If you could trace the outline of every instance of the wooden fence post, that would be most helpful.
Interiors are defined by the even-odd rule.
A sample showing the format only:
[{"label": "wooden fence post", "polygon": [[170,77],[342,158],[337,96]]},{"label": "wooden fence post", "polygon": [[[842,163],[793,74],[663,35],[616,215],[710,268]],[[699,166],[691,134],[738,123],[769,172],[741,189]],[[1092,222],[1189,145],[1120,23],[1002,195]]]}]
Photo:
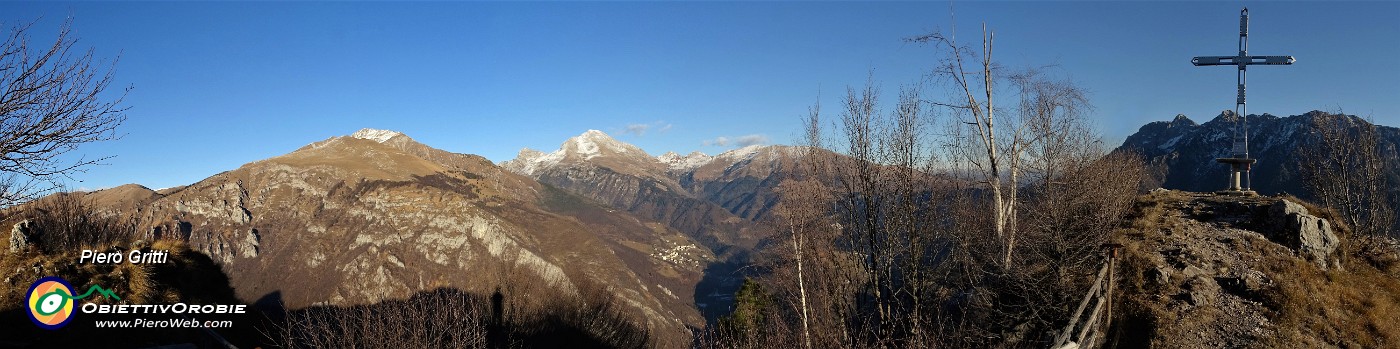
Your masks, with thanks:
[{"label": "wooden fence post", "polygon": [[1106,289],[1107,291],[1105,295],[1107,301],[1104,329],[1104,336],[1102,337],[1106,342],[1109,337],[1109,332],[1111,329],[1113,314],[1113,297],[1115,286],[1115,276],[1116,260],[1118,255],[1118,251],[1123,245],[1115,243],[1110,243],[1103,245],[1109,249],[1107,253],[1108,259],[1108,272]]}]

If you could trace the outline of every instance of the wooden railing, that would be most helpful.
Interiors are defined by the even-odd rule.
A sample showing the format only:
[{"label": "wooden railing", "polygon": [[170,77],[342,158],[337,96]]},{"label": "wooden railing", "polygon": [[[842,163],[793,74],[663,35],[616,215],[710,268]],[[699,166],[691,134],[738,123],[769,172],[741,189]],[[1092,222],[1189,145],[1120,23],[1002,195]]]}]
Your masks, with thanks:
[{"label": "wooden railing", "polygon": [[[1051,348],[1056,349],[1068,349],[1091,348],[1100,340],[1104,338],[1104,333],[1111,323],[1112,305],[1112,298],[1114,286],[1114,271],[1117,249],[1122,245],[1114,244],[1106,244],[1107,252],[1105,264],[1101,267],[1093,284],[1088,292],[1080,303],[1064,329],[1060,332]],[[1092,300],[1094,304],[1093,308],[1087,315],[1083,312]],[[1080,319],[1087,316],[1087,320],[1075,331]],[[1102,318],[1103,324],[1098,324]]]}]

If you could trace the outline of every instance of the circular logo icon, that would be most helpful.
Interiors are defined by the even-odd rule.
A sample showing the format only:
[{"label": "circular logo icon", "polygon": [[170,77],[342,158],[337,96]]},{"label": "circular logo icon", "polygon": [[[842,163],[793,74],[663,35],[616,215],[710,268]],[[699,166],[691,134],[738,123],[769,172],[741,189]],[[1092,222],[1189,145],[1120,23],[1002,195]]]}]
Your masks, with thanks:
[{"label": "circular logo icon", "polygon": [[74,309],[73,288],[68,282],[59,277],[49,276],[40,279],[33,283],[27,294],[26,301],[30,318],[39,327],[47,329],[57,329],[66,325],[72,318]]}]

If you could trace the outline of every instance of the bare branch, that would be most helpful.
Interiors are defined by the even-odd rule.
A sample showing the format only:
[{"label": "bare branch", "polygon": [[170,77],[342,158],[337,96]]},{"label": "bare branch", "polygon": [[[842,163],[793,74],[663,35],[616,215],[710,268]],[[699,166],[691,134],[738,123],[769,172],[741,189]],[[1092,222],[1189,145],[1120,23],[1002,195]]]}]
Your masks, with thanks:
[{"label": "bare branch", "polygon": [[0,206],[6,206],[29,200],[58,186],[59,181],[110,158],[63,160],[63,156],[83,144],[120,138],[115,129],[124,121],[127,108],[121,105],[129,87],[110,100],[105,92],[112,82],[115,60],[101,72],[91,48],[77,55],[73,51],[76,40],[71,37],[71,18],[62,25],[54,43],[45,49],[34,50],[29,45],[28,32],[33,23],[14,27],[0,48],[0,178]]}]

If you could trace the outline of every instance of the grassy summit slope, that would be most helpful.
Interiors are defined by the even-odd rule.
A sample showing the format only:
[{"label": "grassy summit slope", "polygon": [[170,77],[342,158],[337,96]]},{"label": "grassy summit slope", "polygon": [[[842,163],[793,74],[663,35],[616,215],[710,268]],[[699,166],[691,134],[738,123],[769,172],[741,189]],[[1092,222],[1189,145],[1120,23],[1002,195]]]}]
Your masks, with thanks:
[{"label": "grassy summit slope", "polygon": [[1198,193],[1158,190],[1138,198],[1131,230],[1118,238],[1125,244],[1117,300],[1122,305],[1115,317],[1115,336],[1119,347],[1206,348],[1231,347],[1314,347],[1375,348],[1400,346],[1400,323],[1394,320],[1400,309],[1400,269],[1393,243],[1387,253],[1361,256],[1358,241],[1345,226],[1338,226],[1329,211],[1302,202],[1309,213],[1332,222],[1331,228],[1339,241],[1322,265],[1305,257],[1306,253],[1277,228],[1281,219],[1267,210],[1282,200],[1301,202],[1291,197],[1237,198]]}]

